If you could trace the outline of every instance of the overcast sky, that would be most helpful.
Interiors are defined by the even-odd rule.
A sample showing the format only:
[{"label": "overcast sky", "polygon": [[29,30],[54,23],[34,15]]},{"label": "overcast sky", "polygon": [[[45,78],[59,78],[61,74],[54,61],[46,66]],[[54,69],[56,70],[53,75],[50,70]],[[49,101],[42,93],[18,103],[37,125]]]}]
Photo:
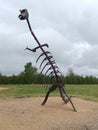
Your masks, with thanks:
[{"label": "overcast sky", "polygon": [[37,46],[29,31],[26,21],[20,21],[18,18],[19,10],[24,8],[28,9],[29,13],[29,19],[32,26],[33,30],[42,44],[47,42],[49,45],[49,51],[51,51],[54,57],[57,64],[60,68],[63,74],[67,74],[69,68],[73,69],[74,73],[81,75],[89,75],[98,76],[98,0],[28,0],[30,1],[24,0],[0,0],[0,73],[8,75],[19,74],[24,69],[24,65],[28,62],[32,62],[32,65],[38,67],[35,61],[40,52],[34,53],[24,50],[26,46],[32,48]]}]

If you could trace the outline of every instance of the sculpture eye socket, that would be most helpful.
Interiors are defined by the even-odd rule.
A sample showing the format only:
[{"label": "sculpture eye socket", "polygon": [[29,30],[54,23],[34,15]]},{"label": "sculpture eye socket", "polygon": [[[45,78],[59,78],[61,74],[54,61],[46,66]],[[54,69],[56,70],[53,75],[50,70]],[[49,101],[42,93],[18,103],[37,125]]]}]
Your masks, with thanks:
[{"label": "sculpture eye socket", "polygon": [[20,15],[17,17],[21,20],[22,20],[26,19],[21,15]]},{"label": "sculpture eye socket", "polygon": [[20,20],[22,17],[22,15],[17,16],[19,17]]}]

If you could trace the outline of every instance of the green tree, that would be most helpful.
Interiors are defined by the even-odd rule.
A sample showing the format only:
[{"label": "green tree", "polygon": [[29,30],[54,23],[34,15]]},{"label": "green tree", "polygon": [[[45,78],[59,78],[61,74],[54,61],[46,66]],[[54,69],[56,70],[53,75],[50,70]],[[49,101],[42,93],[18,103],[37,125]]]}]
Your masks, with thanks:
[{"label": "green tree", "polygon": [[27,63],[24,67],[25,67],[24,72],[21,73],[24,78],[24,83],[29,84],[34,83],[36,79],[37,72],[37,68],[35,67],[33,67],[31,62]]}]

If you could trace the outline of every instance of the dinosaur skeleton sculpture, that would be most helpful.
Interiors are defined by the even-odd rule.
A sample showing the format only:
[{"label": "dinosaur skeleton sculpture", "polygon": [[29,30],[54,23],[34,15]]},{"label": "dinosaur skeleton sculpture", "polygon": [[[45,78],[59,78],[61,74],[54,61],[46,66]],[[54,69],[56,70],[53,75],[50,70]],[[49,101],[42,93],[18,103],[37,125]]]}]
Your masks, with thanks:
[{"label": "dinosaur skeleton sculpture", "polygon": [[33,52],[36,52],[36,50],[41,49],[42,52],[38,58],[37,57],[36,63],[37,63],[39,59],[43,56],[45,57],[41,63],[39,68],[41,69],[42,66],[45,61],[47,61],[47,62],[42,69],[41,72],[42,73],[44,69],[48,66],[50,66],[45,73],[46,76],[48,73],[48,76],[53,75],[54,75],[55,79],[55,83],[51,86],[47,92],[44,100],[42,104],[40,105],[44,105],[46,102],[48,98],[50,93],[53,92],[58,86],[62,100],[66,103],[70,102],[72,106],[74,111],[76,111],[76,109],[72,101],[71,102],[71,97],[69,97],[64,88],[64,84],[62,79],[62,75],[57,65],[56,64],[54,59],[53,58],[53,57],[49,51],[45,51],[44,48],[45,47],[49,47],[48,44],[43,44],[42,46],[32,30],[30,23],[28,18],[29,16],[27,9],[22,9],[24,10],[20,10],[20,15],[18,16],[20,20],[26,20],[30,31],[32,35],[36,42],[37,42],[38,46],[33,49],[31,49],[27,47],[26,49],[27,49]]}]

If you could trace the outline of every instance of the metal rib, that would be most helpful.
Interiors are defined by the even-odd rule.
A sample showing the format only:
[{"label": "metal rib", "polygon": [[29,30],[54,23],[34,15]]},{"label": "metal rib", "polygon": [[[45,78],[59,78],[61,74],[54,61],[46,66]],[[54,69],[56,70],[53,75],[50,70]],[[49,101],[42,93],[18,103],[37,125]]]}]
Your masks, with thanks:
[{"label": "metal rib", "polygon": [[[54,71],[52,71],[47,75],[50,76],[54,74]],[[56,70],[56,73],[59,73],[61,75],[63,74],[58,70]]]},{"label": "metal rib", "polygon": [[53,67],[55,70],[60,68],[57,67],[59,66],[54,65]]},{"label": "metal rib", "polygon": [[47,74],[50,69],[52,69],[52,67],[48,67],[50,68],[46,71],[45,76]]},{"label": "metal rib", "polygon": [[51,71],[48,75],[48,76],[53,75],[54,71]]},{"label": "metal rib", "polygon": [[[53,58],[53,56],[52,55],[50,56],[46,57],[50,59],[49,60]],[[53,59],[53,60],[54,60],[55,59]]]},{"label": "metal rib", "polygon": [[[46,66],[51,64],[50,63],[50,62],[49,62],[45,64],[41,72],[42,73]],[[53,61],[51,61],[52,64],[55,64],[55,62]]]},{"label": "metal rib", "polygon": [[39,69],[40,69],[44,61],[48,59],[45,57],[41,63]]},{"label": "metal rib", "polygon": [[54,58],[51,56],[47,56],[49,57],[45,57],[41,63],[39,69],[40,69],[42,65],[45,60],[49,60],[46,58],[52,59],[50,58]]},{"label": "metal rib", "polygon": [[41,72],[41,74],[47,65],[51,65],[50,64],[49,62],[45,64]]},{"label": "metal rib", "polygon": [[36,63],[37,63],[40,58],[40,57],[44,55],[44,53],[41,53],[39,57],[37,58]]},{"label": "metal rib", "polygon": [[62,75],[62,73],[58,70],[56,70],[56,73],[58,73]]},{"label": "metal rib", "polygon": [[[38,58],[37,57],[36,63],[37,63],[41,56],[46,55],[43,53],[42,52]],[[46,51],[47,55],[49,53],[52,54],[50,52]]]},{"label": "metal rib", "polygon": [[48,54],[48,53],[52,54],[48,51],[44,52]]}]

